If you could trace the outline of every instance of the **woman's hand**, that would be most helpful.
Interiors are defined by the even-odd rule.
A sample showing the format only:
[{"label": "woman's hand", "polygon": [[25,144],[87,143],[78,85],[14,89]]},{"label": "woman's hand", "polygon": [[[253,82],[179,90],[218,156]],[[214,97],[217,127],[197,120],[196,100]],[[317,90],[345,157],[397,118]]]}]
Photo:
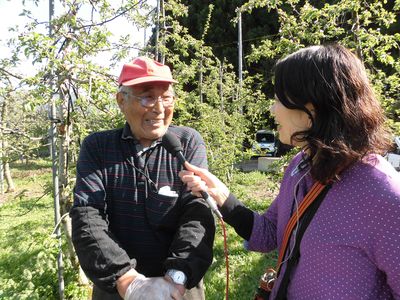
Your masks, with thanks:
[{"label": "woman's hand", "polygon": [[201,197],[200,191],[204,191],[208,193],[215,201],[221,207],[229,196],[229,190],[225,184],[221,182],[218,178],[207,170],[202,168],[197,167],[185,161],[185,166],[186,170],[180,171],[179,175],[182,181],[187,185],[188,189],[192,191],[192,193],[199,197]]}]

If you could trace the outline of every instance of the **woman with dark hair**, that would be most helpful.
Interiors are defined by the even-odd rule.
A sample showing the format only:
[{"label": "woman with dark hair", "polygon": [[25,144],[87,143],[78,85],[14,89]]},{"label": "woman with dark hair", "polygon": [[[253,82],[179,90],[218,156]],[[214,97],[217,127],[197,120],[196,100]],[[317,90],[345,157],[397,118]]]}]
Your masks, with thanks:
[{"label": "woman with dark hair", "polygon": [[313,46],[298,51],[279,61],[275,69],[275,90],[276,100],[271,109],[278,127],[280,142],[301,148],[300,152],[293,158],[285,172],[278,195],[264,215],[253,212],[237,199],[220,180],[206,170],[186,164],[188,171],[181,171],[180,176],[192,192],[206,191],[215,199],[226,222],[233,226],[238,234],[246,240],[246,247],[251,251],[268,252],[275,249],[279,249],[278,272],[269,272],[262,282],[271,289],[269,299],[400,299],[400,176],[382,156],[390,147],[390,135],[384,124],[386,119],[368,80],[366,71],[361,61],[347,49],[337,44],[321,46]]}]

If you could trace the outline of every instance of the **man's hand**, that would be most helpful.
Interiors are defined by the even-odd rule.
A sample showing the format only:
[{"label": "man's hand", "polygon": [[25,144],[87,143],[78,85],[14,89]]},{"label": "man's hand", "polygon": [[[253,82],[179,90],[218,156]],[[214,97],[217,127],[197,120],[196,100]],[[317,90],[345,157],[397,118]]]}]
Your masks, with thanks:
[{"label": "man's hand", "polygon": [[155,300],[179,300],[183,299],[180,292],[173,284],[168,281],[163,277],[150,277],[148,278],[140,274],[131,283],[127,289],[125,295],[124,300],[146,300],[150,299]]},{"label": "man's hand", "polygon": [[122,298],[124,298],[126,291],[131,282],[135,280],[135,278],[139,276],[143,276],[143,275],[139,273],[134,269],[130,269],[129,271],[124,274],[117,280],[116,285],[117,290],[119,294]]},{"label": "man's hand", "polygon": [[182,296],[185,294],[186,290],[185,286],[181,284],[174,283],[171,277],[167,275],[165,275],[164,278],[169,282],[175,286],[179,291]]}]

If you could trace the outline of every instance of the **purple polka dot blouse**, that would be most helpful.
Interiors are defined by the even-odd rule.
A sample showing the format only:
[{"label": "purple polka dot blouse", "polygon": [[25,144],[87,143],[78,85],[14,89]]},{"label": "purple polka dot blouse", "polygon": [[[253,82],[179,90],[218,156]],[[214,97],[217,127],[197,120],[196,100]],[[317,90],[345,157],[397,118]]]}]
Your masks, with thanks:
[{"label": "purple polka dot blouse", "polygon": [[[288,289],[288,299],[304,300],[317,299],[400,299],[400,176],[385,159],[377,155],[371,155],[343,172],[339,181],[334,183],[328,193],[307,229],[301,242],[299,262],[292,272]],[[299,165],[303,154],[298,154],[292,161],[285,173],[278,196],[267,211],[261,215],[254,213],[254,222],[250,238],[246,244],[249,250],[267,252],[280,247],[286,225],[292,212],[296,213],[296,199],[299,204],[313,183],[307,169],[299,170]],[[279,278],[272,293],[272,300],[279,283]],[[285,263],[282,264],[281,275],[285,269]]]}]

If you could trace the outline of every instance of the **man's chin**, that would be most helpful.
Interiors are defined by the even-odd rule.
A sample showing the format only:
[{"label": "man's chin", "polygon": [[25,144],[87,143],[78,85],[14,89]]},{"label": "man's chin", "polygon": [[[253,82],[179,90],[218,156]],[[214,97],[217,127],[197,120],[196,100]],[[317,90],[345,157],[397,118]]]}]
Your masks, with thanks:
[{"label": "man's chin", "polygon": [[157,130],[151,130],[153,131],[149,132],[148,137],[149,139],[154,140],[160,139],[165,133],[167,131],[167,127],[162,126],[164,127],[160,128],[155,129]]}]

